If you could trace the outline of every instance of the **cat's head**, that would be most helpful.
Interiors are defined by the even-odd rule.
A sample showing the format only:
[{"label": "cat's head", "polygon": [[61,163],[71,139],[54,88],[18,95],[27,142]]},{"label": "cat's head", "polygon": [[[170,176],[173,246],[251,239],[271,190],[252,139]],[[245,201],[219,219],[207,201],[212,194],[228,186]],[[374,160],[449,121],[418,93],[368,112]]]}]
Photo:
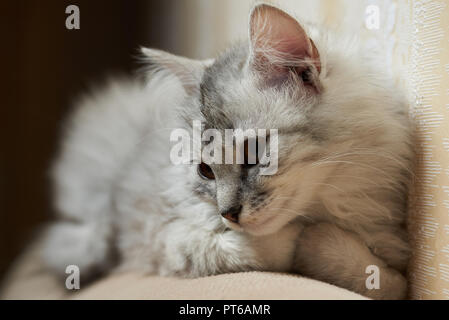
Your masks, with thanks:
[{"label": "cat's head", "polygon": [[[273,233],[295,218],[304,214],[306,209],[315,201],[318,194],[328,182],[327,178],[336,167],[328,161],[326,166],[315,165],[335,151],[344,152],[350,149],[354,141],[351,136],[360,129],[360,138],[374,127],[383,129],[370,122],[364,125],[362,116],[356,116],[350,121],[356,107],[352,106],[345,110],[332,110],[333,98],[344,104],[332,91],[337,92],[340,81],[342,90],[348,90],[346,86],[351,80],[353,69],[349,63],[346,70],[332,70],[343,73],[330,79],[327,66],[320,51],[320,42],[314,43],[306,29],[295,19],[283,11],[270,5],[261,4],[255,7],[250,14],[249,31],[249,40],[234,45],[213,61],[196,61],[174,56],[160,51],[145,49],[145,53],[155,68],[169,71],[178,77],[186,92],[186,100],[180,111],[187,127],[192,125],[193,121],[200,120],[204,129],[217,129],[225,137],[224,129],[277,129],[278,146],[269,155],[277,157],[277,171],[272,175],[261,175],[262,164],[203,164],[192,166],[193,182],[191,186],[193,192],[216,204],[225,224],[234,229],[242,229],[252,234],[259,235]],[[215,139],[210,144],[222,146],[226,141]],[[268,137],[268,146],[273,137]],[[203,148],[208,143],[203,141]]]}]

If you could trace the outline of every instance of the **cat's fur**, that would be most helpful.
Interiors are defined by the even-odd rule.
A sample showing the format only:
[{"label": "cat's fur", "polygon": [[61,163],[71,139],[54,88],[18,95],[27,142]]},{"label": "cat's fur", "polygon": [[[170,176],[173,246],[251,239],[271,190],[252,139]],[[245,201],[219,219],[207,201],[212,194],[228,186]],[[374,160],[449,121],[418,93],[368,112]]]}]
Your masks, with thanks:
[{"label": "cat's fur", "polygon": [[[404,275],[410,253],[405,228],[407,192],[413,163],[412,134],[404,101],[389,78],[383,76],[381,64],[367,58],[354,41],[348,41],[316,26],[308,26],[307,32],[290,16],[271,6],[259,5],[251,13],[249,42],[238,43],[212,61],[193,61],[155,50],[144,49],[151,66],[146,86],[124,81],[112,83],[108,88],[84,99],[69,122],[61,153],[53,171],[56,207],[62,218],[48,230],[44,259],[55,270],[62,274],[68,264],[79,265],[82,276],[111,269],[117,261],[122,269],[140,270],[155,274],[191,277],[248,270],[284,271],[293,272],[335,284],[374,298],[405,298],[407,285]],[[173,165],[170,161],[170,131],[175,128],[190,128],[193,120],[201,120],[207,127],[222,130],[228,128],[275,128],[279,130],[279,170],[274,176],[259,176],[257,165],[247,169],[240,165],[212,165],[216,180],[205,180],[197,174],[197,165]],[[368,276],[365,272],[369,264],[380,268],[380,289],[368,290],[365,283]],[[238,225],[225,220],[220,214],[237,205],[243,206]]]}]

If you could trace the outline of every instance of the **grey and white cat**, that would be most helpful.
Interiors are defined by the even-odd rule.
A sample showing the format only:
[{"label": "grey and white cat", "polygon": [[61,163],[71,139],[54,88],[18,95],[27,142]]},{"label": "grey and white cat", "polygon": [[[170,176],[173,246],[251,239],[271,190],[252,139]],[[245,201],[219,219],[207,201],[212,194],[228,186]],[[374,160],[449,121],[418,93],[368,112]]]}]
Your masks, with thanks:
[{"label": "grey and white cat", "polygon": [[[55,203],[61,219],[49,228],[44,252],[45,260],[52,269],[63,274],[67,265],[79,265],[82,275],[114,269],[144,271],[152,274],[197,277],[222,273],[254,270],[292,272],[334,284],[373,298],[397,299],[406,297],[407,284],[404,276],[410,252],[405,228],[407,196],[413,162],[412,133],[405,102],[390,79],[383,75],[383,63],[367,57],[355,42],[316,26],[302,26],[293,17],[273,6],[259,4],[250,13],[249,41],[237,43],[214,60],[196,61],[149,49],[143,50],[150,65],[146,85],[131,81],[115,81],[102,91],[84,99],[70,120],[60,155],[53,170]],[[260,165],[207,164],[174,165],[170,160],[170,132],[175,128],[191,128],[193,120],[201,120],[205,128],[226,129],[278,128],[279,142],[279,169],[274,176],[259,175]],[[366,286],[366,267],[376,265],[380,271],[380,289],[369,290]]]}]

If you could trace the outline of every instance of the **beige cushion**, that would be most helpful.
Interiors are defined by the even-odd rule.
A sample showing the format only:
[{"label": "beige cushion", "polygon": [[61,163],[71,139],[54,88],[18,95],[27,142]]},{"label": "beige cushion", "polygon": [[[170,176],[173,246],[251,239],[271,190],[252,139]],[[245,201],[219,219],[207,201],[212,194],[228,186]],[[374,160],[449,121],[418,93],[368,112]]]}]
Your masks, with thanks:
[{"label": "beige cushion", "polygon": [[357,294],[329,284],[293,275],[259,272],[253,272],[229,274],[193,279],[168,278],[127,273],[115,273],[110,275],[76,291],[70,291],[65,288],[65,281],[54,277],[43,268],[39,253],[39,245],[34,245],[13,265],[0,293],[0,299],[347,299],[367,299]]}]

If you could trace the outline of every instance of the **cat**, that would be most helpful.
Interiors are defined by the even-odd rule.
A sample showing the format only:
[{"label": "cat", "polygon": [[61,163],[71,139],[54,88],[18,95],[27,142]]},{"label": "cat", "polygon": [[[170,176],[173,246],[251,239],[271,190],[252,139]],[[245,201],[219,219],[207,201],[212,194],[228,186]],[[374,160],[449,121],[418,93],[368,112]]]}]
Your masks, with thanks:
[{"label": "cat", "polygon": [[[248,40],[236,43],[212,60],[196,61],[154,49],[142,49],[147,65],[145,84],[135,80],[118,80],[82,99],[68,122],[60,153],[52,170],[55,206],[61,218],[50,226],[46,234],[44,256],[47,265],[56,272],[63,274],[67,265],[77,264],[84,278],[112,270],[133,270],[165,276],[193,277],[252,270],[295,273],[333,284],[375,299],[401,299],[406,297],[407,285],[405,274],[410,252],[406,228],[407,196],[412,177],[414,158],[412,125],[408,117],[406,101],[386,74],[382,61],[366,54],[356,42],[318,26],[300,23],[290,14],[274,6],[261,3],[250,11]],[[260,175],[261,164],[172,164],[170,134],[175,128],[191,129],[194,120],[201,120],[204,129],[278,129],[278,171],[273,175]],[[380,287],[374,289],[367,287],[367,269],[371,266],[378,267]]]}]

